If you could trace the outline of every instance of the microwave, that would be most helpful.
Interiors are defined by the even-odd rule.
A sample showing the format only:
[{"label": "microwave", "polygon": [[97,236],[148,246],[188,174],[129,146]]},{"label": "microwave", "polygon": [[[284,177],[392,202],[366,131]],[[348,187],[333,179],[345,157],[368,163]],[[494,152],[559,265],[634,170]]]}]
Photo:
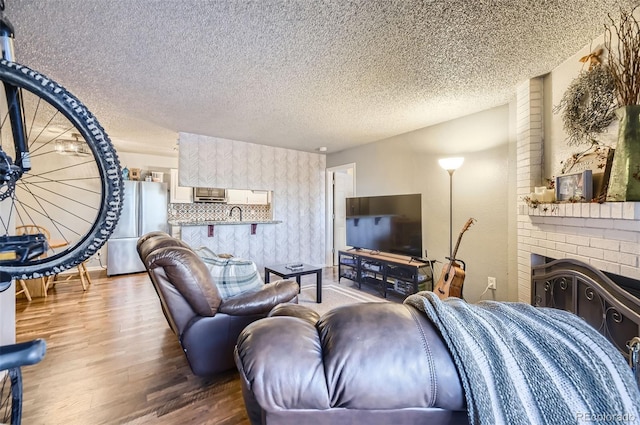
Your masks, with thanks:
[{"label": "microwave", "polygon": [[195,202],[223,203],[227,201],[226,189],[219,188],[193,187],[193,198]]}]

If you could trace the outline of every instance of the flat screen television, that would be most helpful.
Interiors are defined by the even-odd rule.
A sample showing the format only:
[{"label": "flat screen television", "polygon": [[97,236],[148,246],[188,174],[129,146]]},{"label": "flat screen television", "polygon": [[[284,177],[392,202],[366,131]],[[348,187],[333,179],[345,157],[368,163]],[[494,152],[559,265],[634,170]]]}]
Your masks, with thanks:
[{"label": "flat screen television", "polygon": [[421,194],[409,194],[405,195],[396,195],[346,198],[346,244],[354,248],[393,253],[421,258],[422,254]]}]

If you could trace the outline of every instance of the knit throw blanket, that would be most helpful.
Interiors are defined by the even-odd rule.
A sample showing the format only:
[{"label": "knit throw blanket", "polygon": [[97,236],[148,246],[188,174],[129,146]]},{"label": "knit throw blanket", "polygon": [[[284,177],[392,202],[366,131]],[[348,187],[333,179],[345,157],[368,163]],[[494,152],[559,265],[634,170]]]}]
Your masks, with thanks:
[{"label": "knit throw blanket", "polygon": [[640,393],[631,371],[624,358],[612,344],[579,317],[558,309],[538,308],[522,303],[513,303],[486,301],[471,305],[455,297],[442,301],[433,292],[422,292],[406,298],[405,302],[424,312],[441,333],[457,367],[465,393],[470,423],[487,425],[504,424],[546,424],[553,425],[589,423],[608,424],[640,424]]}]

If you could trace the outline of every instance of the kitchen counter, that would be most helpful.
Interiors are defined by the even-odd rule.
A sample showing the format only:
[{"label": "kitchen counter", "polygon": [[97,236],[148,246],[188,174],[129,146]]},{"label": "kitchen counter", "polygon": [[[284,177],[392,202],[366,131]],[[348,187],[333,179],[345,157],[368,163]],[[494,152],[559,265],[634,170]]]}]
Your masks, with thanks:
[{"label": "kitchen counter", "polygon": [[212,221],[202,220],[172,220],[168,221],[168,225],[179,226],[197,226],[220,225],[238,225],[261,224],[278,224],[283,222],[279,220],[263,221],[250,221],[246,220],[240,221],[226,220],[220,221],[210,220]]}]

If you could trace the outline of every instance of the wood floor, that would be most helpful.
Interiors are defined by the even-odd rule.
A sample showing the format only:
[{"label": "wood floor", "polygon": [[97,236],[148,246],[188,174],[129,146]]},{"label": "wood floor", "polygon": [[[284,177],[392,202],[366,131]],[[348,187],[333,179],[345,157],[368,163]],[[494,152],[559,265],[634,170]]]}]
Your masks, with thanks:
[{"label": "wood floor", "polygon": [[233,370],[210,379],[196,377],[190,371],[175,335],[171,332],[161,311],[156,294],[145,273],[122,277],[94,279],[87,292],[83,292],[79,282],[57,285],[47,298],[36,298],[30,303],[23,299],[17,300],[17,341],[24,341],[40,337],[47,341],[47,354],[40,364],[23,368],[24,390],[23,424],[69,425],[120,424],[223,424],[236,425],[249,423],[244,408],[237,371]]}]

